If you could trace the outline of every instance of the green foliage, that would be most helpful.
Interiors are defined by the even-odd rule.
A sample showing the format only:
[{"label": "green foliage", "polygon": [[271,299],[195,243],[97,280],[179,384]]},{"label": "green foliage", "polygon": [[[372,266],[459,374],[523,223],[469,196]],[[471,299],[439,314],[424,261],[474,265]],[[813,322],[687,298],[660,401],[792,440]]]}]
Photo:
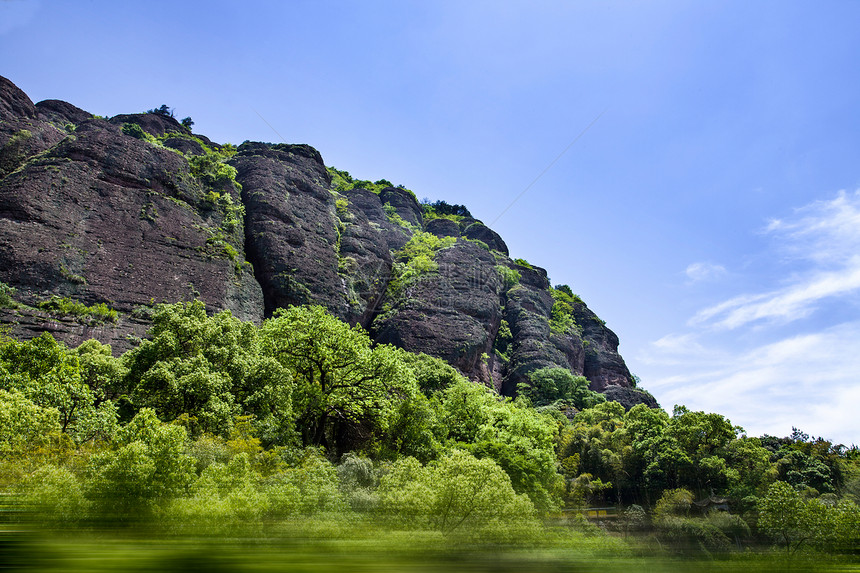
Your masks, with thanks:
[{"label": "green foliage", "polygon": [[337,443],[345,431],[363,426],[373,433],[385,432],[396,404],[417,392],[417,386],[410,370],[398,358],[398,352],[392,347],[384,345],[372,347],[369,338],[360,326],[350,327],[328,313],[322,306],[280,308],[272,318],[266,321],[260,331],[266,353],[273,357],[293,374],[296,386],[293,396],[293,406],[304,445],[325,445],[337,451],[350,444]]},{"label": "green foliage", "polygon": [[376,490],[379,483],[379,473],[374,466],[373,460],[369,458],[360,456],[353,452],[349,452],[343,455],[337,469],[337,477],[340,490],[352,510],[359,511],[376,511],[378,504],[378,498]]},{"label": "green foliage", "polygon": [[14,132],[4,145],[0,146],[0,177],[4,177],[19,168],[27,159],[32,152],[27,142],[33,136],[32,132],[26,129],[22,129]]},{"label": "green foliage", "polygon": [[288,468],[267,478],[264,483],[264,490],[271,501],[271,512],[277,516],[309,515],[322,513],[343,511],[345,502],[338,485],[337,469],[314,448],[307,448],[302,453],[301,459],[294,467]]},{"label": "green foliage", "polygon": [[600,478],[596,478],[588,473],[582,473],[567,482],[566,495],[567,504],[575,507],[582,508],[594,505],[602,495],[602,492],[611,488],[612,482],[604,482]]},{"label": "green foliage", "polygon": [[27,398],[25,394],[14,389],[6,390],[0,389],[0,451],[5,455],[39,446],[47,442],[53,434],[58,434],[61,430],[59,419],[59,411],[55,408],[45,408],[37,405]]},{"label": "green foliage", "polygon": [[578,296],[572,294],[571,289],[565,285],[560,285],[561,288],[551,288],[549,289],[554,301],[549,322],[551,331],[557,334],[563,334],[568,332],[571,327],[577,327],[574,315],[574,309],[576,304],[581,302]]},{"label": "green foliage", "polygon": [[164,421],[172,421],[185,414],[190,420],[192,434],[207,432],[224,436],[229,435],[234,417],[241,414],[255,415],[255,425],[265,443],[288,443],[291,439],[291,378],[289,373],[277,360],[264,354],[258,330],[253,324],[242,322],[226,310],[208,318],[203,303],[196,301],[186,304],[160,305],[155,308],[147,339],[123,357],[128,370],[125,383],[135,406],[153,408]]},{"label": "green foliage", "polygon": [[416,231],[411,238],[400,250],[395,253],[395,261],[392,271],[392,278],[388,286],[389,298],[394,298],[411,282],[423,276],[434,273],[438,269],[438,265],[434,260],[436,252],[442,249],[452,247],[456,242],[456,237],[441,237],[422,231]]},{"label": "green foliage", "polygon": [[[383,189],[394,186],[390,181],[383,179],[373,182],[366,180],[360,180],[354,179],[348,171],[343,170],[339,170],[333,167],[326,167],[332,179],[331,188],[334,192],[341,193],[357,188],[366,189],[378,195]],[[396,186],[406,191],[415,198],[414,193],[401,185]]]},{"label": "green foliage", "polygon": [[511,343],[513,342],[513,336],[508,322],[504,319],[502,319],[494,342],[494,348],[498,355],[506,362],[510,360]]},{"label": "green foliage", "polygon": [[[776,438],[772,436],[763,436],[761,440],[763,446],[771,453],[770,459],[775,465],[778,479],[786,482],[799,490],[806,490],[813,495],[838,491],[844,487],[850,467],[845,463],[845,455],[853,451],[856,459],[856,448],[848,452],[844,446],[834,444],[822,438],[813,438],[793,427],[792,436],[785,438]],[[853,471],[857,471],[856,460]]]},{"label": "green foliage", "polygon": [[407,366],[411,369],[419,388],[428,397],[432,396],[452,385],[466,379],[459,372],[443,360],[423,353],[412,353],[405,352],[400,355]]},{"label": "green foliage", "polygon": [[117,322],[118,312],[104,303],[99,303],[89,306],[66,297],[60,297],[55,295],[48,299],[37,304],[38,308],[56,316],[69,316],[83,322],[92,323]]},{"label": "green foliage", "polygon": [[218,462],[208,465],[190,487],[190,496],[174,499],[167,511],[169,517],[181,523],[190,523],[219,525],[226,530],[236,521],[252,522],[260,520],[269,509],[270,499],[258,486],[258,476],[252,467],[247,453],[240,453],[232,458],[226,464]]},{"label": "green foliage", "polygon": [[[524,399],[510,400],[469,381],[442,360],[374,344],[363,330],[343,323],[318,306],[280,310],[260,327],[234,319],[228,311],[208,316],[202,303],[153,306],[148,337],[118,360],[109,347],[93,340],[70,350],[46,334],[28,342],[0,338],[0,481],[27,509],[27,519],[53,526],[145,521],[170,534],[261,535],[268,527],[302,537],[315,527],[323,537],[361,530],[367,539],[396,527],[403,539],[463,544],[516,543],[538,547],[609,542],[582,518],[565,518],[565,523],[592,533],[574,534],[537,523],[536,515],[558,509],[613,504],[632,506],[618,519],[618,531],[645,536],[645,508],[653,508],[653,525],[647,537],[668,552],[710,554],[755,542],[755,532],[796,553],[800,548],[830,554],[852,554],[860,544],[860,511],[851,500],[860,473],[858,452],[795,432],[790,438],[749,438],[722,416],[675,407],[673,414],[639,405],[630,410],[587,391],[587,381],[562,368],[534,371]],[[728,497],[732,512],[702,513],[692,502],[710,495]],[[435,252],[432,245],[413,244],[408,251],[413,257]],[[497,339],[509,337],[502,323]]]},{"label": "green foliage", "polygon": [[194,124],[195,123],[190,116],[182,119],[180,123],[184,127],[190,130]]},{"label": "green foliage", "polygon": [[416,226],[406,221],[397,213],[396,208],[388,203],[384,203],[383,208],[390,222],[410,231],[418,230]]},{"label": "green foliage", "polygon": [[555,467],[554,442],[557,432],[557,423],[550,417],[538,413],[527,404],[502,400],[484,387],[465,381],[456,383],[445,390],[442,405],[443,419],[449,430],[449,439],[480,458],[490,457],[503,468],[509,476],[517,493],[527,493],[535,505],[543,512],[557,506],[562,484]]},{"label": "green foliage", "polygon": [[26,342],[20,342],[9,339],[0,339],[0,389],[19,393],[39,408],[58,411],[59,429],[81,442],[96,439],[109,439],[116,431],[116,405],[108,399],[104,389],[87,385],[87,380],[91,374],[89,365],[82,367],[79,356],[54,340],[50,334],[44,333],[38,337]]},{"label": "green foliage", "polygon": [[518,387],[518,394],[529,398],[533,404],[538,405],[548,404],[560,400],[568,401],[578,409],[590,408],[601,402],[605,402],[603,395],[589,390],[589,381],[583,376],[576,376],[567,369],[558,367],[546,367],[534,371],[529,374],[530,383],[521,383]]},{"label": "green foliage", "polygon": [[164,116],[165,117],[174,117],[173,113],[173,109],[166,105],[167,104],[162,104],[160,107],[148,110],[146,113]]},{"label": "green foliage", "polygon": [[779,545],[793,552],[806,545],[833,552],[856,552],[860,541],[860,507],[847,499],[837,503],[826,503],[819,499],[804,499],[798,491],[786,482],[776,481],[770,487],[766,495],[759,503],[759,516],[758,525],[761,531],[768,535]]},{"label": "green foliage", "polygon": [[236,169],[230,165],[223,162],[223,158],[219,154],[213,153],[205,153],[207,154],[191,156],[188,160],[189,165],[192,174],[207,185],[217,188],[223,188],[229,185],[235,184],[235,180],[237,173]]},{"label": "green foliage", "polygon": [[185,492],[194,477],[194,460],[183,452],[187,434],[182,427],[162,423],[153,410],[146,408],[138,413],[130,423],[118,431],[115,450],[93,455],[90,459],[89,480],[87,495],[104,517],[123,521],[135,519],[150,512],[161,503]]},{"label": "green foliage", "polygon": [[15,308],[17,304],[13,299],[16,292],[16,288],[12,287],[1,281],[0,282],[0,308]]},{"label": "green foliage", "polygon": [[90,508],[90,503],[85,499],[83,486],[78,478],[69,469],[52,465],[45,465],[40,467],[26,477],[19,486],[23,505],[41,521],[53,525],[70,525],[78,522],[88,515]]},{"label": "green foliage", "polygon": [[655,521],[660,521],[675,516],[688,516],[693,502],[693,496],[691,492],[683,488],[665,490],[655,506],[653,514]]},{"label": "green foliage", "polygon": [[518,265],[524,267],[528,269],[532,269],[534,268],[529,262],[524,259],[520,258],[515,258],[517,259],[513,259],[513,262]]},{"label": "green foliage", "polygon": [[[407,527],[429,527],[447,534],[479,539],[489,530],[496,534],[518,522],[519,527],[536,527],[534,508],[526,496],[516,494],[506,473],[490,459],[478,459],[463,451],[456,450],[434,464],[422,466],[414,458],[406,458],[395,463],[381,481],[379,489],[380,507],[394,522]],[[516,535],[519,531],[509,531],[509,535]]]},{"label": "green foliage", "polygon": [[521,273],[515,269],[513,269],[503,265],[496,265],[495,268],[501,280],[503,290],[507,291],[508,290],[519,284],[521,277]]},{"label": "green foliage", "polygon": [[448,218],[452,220],[458,221],[464,218],[471,218],[472,216],[468,209],[464,205],[454,204],[449,204],[441,199],[431,203],[428,199],[422,199],[421,204],[423,214],[426,220],[431,220],[435,218]]},{"label": "green foliage", "polygon": [[121,132],[126,135],[155,144],[157,143],[156,138],[142,129],[138,124],[132,123],[124,123],[121,127]]},{"label": "green foliage", "polygon": [[344,219],[349,217],[349,199],[345,197],[341,197],[335,200],[336,211],[339,218]]}]

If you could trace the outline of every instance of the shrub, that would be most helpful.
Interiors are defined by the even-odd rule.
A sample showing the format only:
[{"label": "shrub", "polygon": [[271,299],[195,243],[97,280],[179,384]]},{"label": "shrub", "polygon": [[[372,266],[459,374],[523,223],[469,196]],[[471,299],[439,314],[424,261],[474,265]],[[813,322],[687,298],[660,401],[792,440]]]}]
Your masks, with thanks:
[{"label": "shrub", "polygon": [[530,384],[523,383],[519,384],[517,390],[519,394],[529,398],[536,405],[548,404],[560,400],[570,401],[578,409],[589,408],[606,400],[601,394],[589,390],[589,381],[583,376],[576,376],[569,369],[558,367],[546,367],[534,371],[529,374]]},{"label": "shrub", "polygon": [[49,523],[67,524],[77,522],[87,515],[89,508],[89,504],[83,494],[83,489],[78,479],[68,469],[51,465],[45,465],[26,477],[20,487],[23,497],[24,506],[34,513],[42,520]]},{"label": "shrub", "polygon": [[157,502],[165,501],[184,492],[194,475],[194,459],[184,453],[186,438],[185,429],[178,426],[165,424],[159,421],[154,410],[142,409],[132,421],[118,432],[117,441],[118,449],[93,456],[90,461],[90,476],[88,498],[94,502],[106,517],[123,520],[143,515],[156,507]]},{"label": "shrub", "polygon": [[174,117],[173,109],[166,105],[167,104],[162,104],[160,107],[151,109],[146,111],[146,113],[164,116],[165,117]]},{"label": "shrub", "polygon": [[468,209],[463,205],[455,204],[449,204],[441,199],[431,203],[429,200],[425,199],[421,203],[423,212],[429,219],[436,218],[446,218],[450,217],[456,220],[466,217],[472,218],[472,216]]},{"label": "shrub", "polygon": [[381,481],[379,489],[381,508],[393,519],[408,527],[428,527],[445,533],[481,537],[481,530],[488,528],[498,531],[505,528],[493,528],[497,524],[535,524],[535,510],[527,496],[516,494],[506,473],[492,459],[478,459],[464,451],[456,450],[440,461],[423,467],[413,458],[405,458],[395,463]]},{"label": "shrub", "polygon": [[154,137],[143,130],[138,124],[132,123],[124,123],[121,128],[122,133],[140,140],[148,141],[152,143],[156,142]]},{"label": "shrub", "polygon": [[571,327],[578,327],[574,317],[574,309],[576,304],[581,302],[578,296],[573,294],[570,288],[566,285],[561,285],[556,288],[550,288],[550,293],[555,301],[551,310],[551,314],[549,322],[552,332],[559,334],[566,334]]},{"label": "shrub", "polygon": [[60,434],[59,411],[55,408],[47,408],[39,406],[26,397],[23,393],[13,389],[7,390],[0,389],[0,452],[7,453],[37,446],[47,441],[51,435]]},{"label": "shrub", "polygon": [[15,303],[12,298],[16,292],[15,288],[8,285],[6,283],[0,282],[0,308],[9,307],[14,307]]},{"label": "shrub", "polygon": [[236,169],[230,165],[223,163],[218,154],[212,153],[208,153],[204,155],[194,156],[188,160],[191,172],[195,176],[209,186],[213,186],[222,187],[227,184],[234,183],[237,173]]},{"label": "shrub", "polygon": [[520,258],[515,258],[517,259],[513,259],[513,262],[520,266],[524,267],[528,269],[532,269],[534,268],[529,262],[524,259]]},{"label": "shrub", "polygon": [[100,303],[90,306],[84,304],[66,297],[59,297],[55,295],[49,299],[38,304],[39,308],[57,316],[70,316],[79,319],[90,319],[91,322],[116,322],[118,317],[118,312],[110,308],[104,303]]},{"label": "shrub", "polygon": [[395,255],[396,260],[393,270],[393,277],[389,284],[389,295],[394,298],[406,284],[417,277],[434,272],[438,269],[438,264],[433,260],[437,251],[455,245],[457,239],[453,237],[447,237],[441,238],[423,231],[416,231],[410,240]]},{"label": "shrub", "polygon": [[515,269],[513,269],[503,265],[496,265],[495,268],[500,277],[504,291],[507,290],[519,284],[521,277],[521,273]]}]

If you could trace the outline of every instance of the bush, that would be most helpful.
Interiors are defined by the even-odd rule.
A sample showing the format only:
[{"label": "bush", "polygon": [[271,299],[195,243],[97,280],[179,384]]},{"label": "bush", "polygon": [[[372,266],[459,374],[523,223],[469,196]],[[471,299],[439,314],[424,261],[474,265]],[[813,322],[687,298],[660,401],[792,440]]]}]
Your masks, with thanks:
[{"label": "bush", "polygon": [[30,400],[22,393],[15,390],[6,391],[0,388],[0,452],[7,453],[35,447],[45,442],[52,436],[60,433],[59,413],[57,409],[41,407]]},{"label": "bush", "polygon": [[58,316],[70,316],[79,319],[88,319],[92,322],[116,322],[118,317],[117,311],[109,307],[104,303],[100,303],[90,306],[84,304],[66,297],[60,297],[55,295],[49,299],[38,304],[38,308]]},{"label": "bush", "polygon": [[118,432],[117,449],[92,456],[89,471],[92,478],[89,484],[88,498],[93,501],[104,517],[123,521],[144,516],[160,504],[184,493],[194,476],[194,459],[184,453],[186,438],[185,428],[161,423],[152,409],[142,409],[132,421]]},{"label": "bush", "polygon": [[145,132],[138,124],[132,123],[124,123],[121,128],[122,133],[140,140],[148,141],[152,143],[156,142],[155,138],[151,135]]},{"label": "bush", "polygon": [[515,258],[517,259],[513,259],[513,262],[518,265],[524,267],[528,269],[532,269],[534,268],[527,260],[520,258]]},{"label": "bush", "polygon": [[574,309],[576,304],[581,302],[578,296],[573,294],[570,288],[566,285],[561,285],[556,288],[550,288],[550,293],[554,300],[550,318],[550,327],[553,332],[559,334],[566,334],[571,327],[579,329],[574,317]]},{"label": "bush", "polygon": [[421,276],[435,272],[438,268],[438,264],[434,261],[435,253],[439,250],[453,246],[457,240],[454,236],[441,238],[423,231],[416,231],[411,238],[395,255],[396,261],[393,270],[393,277],[388,286],[388,293],[391,298],[396,297],[403,287],[412,280]]},{"label": "bush", "polygon": [[519,394],[528,398],[536,405],[545,405],[559,400],[570,401],[578,409],[590,408],[601,402],[605,402],[605,398],[600,394],[589,389],[589,381],[583,376],[576,376],[570,370],[559,367],[546,367],[534,371],[529,374],[530,383],[519,383],[517,390]]},{"label": "bush", "polygon": [[207,185],[222,188],[227,185],[234,183],[237,173],[236,169],[230,165],[223,163],[218,154],[212,153],[208,153],[204,155],[193,156],[188,160],[191,173],[202,181]]},{"label": "bush", "polygon": [[264,489],[271,501],[271,512],[276,515],[285,516],[301,514],[308,515],[324,512],[333,512],[342,511],[345,507],[343,497],[339,488],[336,468],[314,448],[308,448],[297,466],[270,476],[264,484]]},{"label": "bush", "polygon": [[16,305],[12,297],[16,294],[16,289],[6,284],[7,283],[0,282],[0,308],[10,307],[14,308]]},{"label": "bush", "polygon": [[379,489],[381,508],[389,518],[406,527],[424,527],[438,530],[444,533],[481,539],[485,530],[502,531],[506,529],[515,535],[516,526],[536,525],[534,508],[526,495],[516,494],[506,473],[491,459],[478,459],[463,451],[455,450],[440,461],[422,467],[414,458],[405,458],[395,463],[381,481]]},{"label": "bush", "polygon": [[502,282],[502,286],[504,290],[508,290],[519,284],[521,277],[521,273],[515,269],[513,269],[503,265],[496,265],[495,268]]},{"label": "bush", "polygon": [[173,111],[170,107],[163,103],[160,107],[148,110],[146,113],[164,116],[165,117],[174,117]]},{"label": "bush", "polygon": [[464,205],[454,204],[449,204],[441,199],[431,203],[426,199],[421,202],[422,209],[425,215],[429,219],[445,217],[446,218],[452,218],[455,220],[466,217],[471,218],[472,216],[468,209]]},{"label": "bush", "polygon": [[61,524],[71,524],[79,521],[89,513],[89,504],[83,494],[83,488],[75,475],[65,468],[51,465],[44,465],[26,477],[19,487],[22,494],[24,506],[45,522]]}]

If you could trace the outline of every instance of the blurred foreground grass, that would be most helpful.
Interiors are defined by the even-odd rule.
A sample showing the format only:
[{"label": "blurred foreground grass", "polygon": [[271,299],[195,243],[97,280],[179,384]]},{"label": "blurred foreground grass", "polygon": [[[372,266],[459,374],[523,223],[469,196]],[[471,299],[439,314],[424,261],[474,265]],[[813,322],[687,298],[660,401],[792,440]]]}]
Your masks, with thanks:
[{"label": "blurred foreground grass", "polygon": [[0,571],[46,571],[91,572],[114,571],[146,572],[153,571],[261,572],[276,571],[321,572],[332,571],[369,572],[388,571],[417,572],[463,571],[470,572],[654,572],[693,572],[698,573],[748,571],[752,572],[817,571],[860,572],[860,563],[824,556],[792,555],[781,553],[737,553],[706,557],[684,558],[660,553],[657,548],[641,546],[604,536],[590,536],[558,527],[542,543],[514,544],[485,544],[446,537],[437,532],[392,530],[366,523],[324,523],[315,522],[282,524],[253,530],[243,527],[234,531],[169,533],[155,528],[131,528],[79,530],[32,529],[0,532]]}]

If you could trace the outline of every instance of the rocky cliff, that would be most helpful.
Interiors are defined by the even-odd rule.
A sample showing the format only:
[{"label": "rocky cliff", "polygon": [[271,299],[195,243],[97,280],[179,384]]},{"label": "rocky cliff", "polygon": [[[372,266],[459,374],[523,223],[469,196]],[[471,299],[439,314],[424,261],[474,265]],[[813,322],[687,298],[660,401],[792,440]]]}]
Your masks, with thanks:
[{"label": "rocky cliff", "polygon": [[0,310],[0,319],[14,336],[26,338],[45,330],[73,345],[91,336],[112,344],[119,353],[146,330],[148,310],[155,302],[202,299],[212,311],[228,309],[241,319],[259,321],[282,306],[319,303],[347,322],[361,324],[375,340],[443,358],[471,378],[511,396],[530,371],[553,365],[587,376],[593,388],[629,405],[643,399],[617,350],[618,339],[576,295],[550,287],[545,270],[511,259],[503,239],[481,222],[466,215],[450,215],[419,204],[410,191],[383,183],[355,182],[347,174],[326,168],[320,153],[310,146],[246,142],[237,147],[219,145],[191,132],[170,116],[149,113],[100,118],[58,99],[34,103],[10,81],[0,77],[0,282],[14,289],[13,302]]}]

